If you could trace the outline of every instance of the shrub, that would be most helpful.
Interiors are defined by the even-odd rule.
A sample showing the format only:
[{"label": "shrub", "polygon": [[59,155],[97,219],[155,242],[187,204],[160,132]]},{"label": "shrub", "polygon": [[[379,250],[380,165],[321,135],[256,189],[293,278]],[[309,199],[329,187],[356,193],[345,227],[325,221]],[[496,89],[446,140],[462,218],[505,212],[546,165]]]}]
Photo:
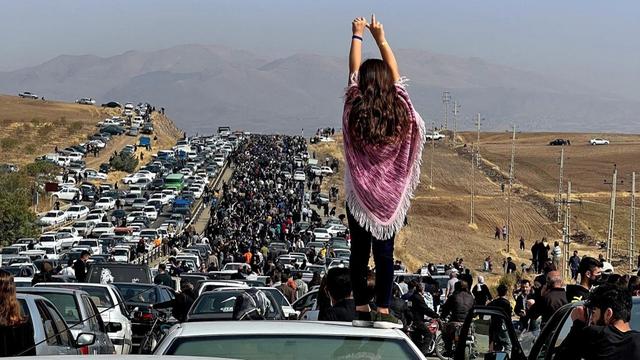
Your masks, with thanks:
[{"label": "shrub", "polygon": [[0,146],[2,149],[3,150],[10,150],[16,148],[19,144],[19,140],[18,140],[14,138],[6,138],[1,140],[0,141]]},{"label": "shrub", "polygon": [[121,153],[115,156],[110,159],[110,164],[112,168],[118,171],[134,172],[138,164],[138,159],[133,155],[126,153]]},{"label": "shrub", "polygon": [[80,121],[73,121],[75,122],[67,123],[66,122],[66,127],[68,131],[72,132],[76,132],[82,129],[83,127],[83,123]]}]

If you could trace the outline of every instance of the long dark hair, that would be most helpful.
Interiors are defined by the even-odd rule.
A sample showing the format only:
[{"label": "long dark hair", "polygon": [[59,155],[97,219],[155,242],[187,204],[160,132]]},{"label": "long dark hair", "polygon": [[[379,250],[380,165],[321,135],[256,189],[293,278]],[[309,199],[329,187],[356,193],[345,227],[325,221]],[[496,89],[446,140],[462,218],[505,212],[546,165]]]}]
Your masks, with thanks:
[{"label": "long dark hair", "polygon": [[398,96],[390,70],[385,62],[379,59],[368,59],[360,66],[358,85],[360,91],[358,96],[354,98],[348,121],[350,135],[357,141],[369,144],[383,144],[396,143],[407,128],[409,121],[409,116],[406,106]]},{"label": "long dark hair", "polygon": [[16,288],[13,277],[9,272],[0,269],[0,326],[13,326],[18,325],[24,321],[24,320],[21,314],[19,302],[16,297]]}]

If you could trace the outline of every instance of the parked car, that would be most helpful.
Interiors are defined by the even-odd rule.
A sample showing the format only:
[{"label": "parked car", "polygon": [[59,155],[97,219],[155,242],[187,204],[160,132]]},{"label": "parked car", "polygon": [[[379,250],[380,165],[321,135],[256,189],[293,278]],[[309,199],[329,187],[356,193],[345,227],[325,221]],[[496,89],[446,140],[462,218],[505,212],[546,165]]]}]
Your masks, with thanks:
[{"label": "parked car", "polygon": [[67,221],[67,215],[64,211],[58,210],[53,210],[46,213],[41,217],[40,216],[39,222],[43,225],[47,226],[63,224]]},{"label": "parked car", "polygon": [[39,98],[39,96],[35,94],[28,91],[25,91],[18,94],[18,96],[22,98],[37,99]]},{"label": "parked car", "polygon": [[107,197],[101,197],[95,204],[95,209],[107,210],[111,210],[115,208],[115,201],[113,198]]},{"label": "parked car", "polygon": [[593,139],[592,139],[588,142],[592,145],[608,145],[610,144],[609,140],[601,138],[595,138]]},{"label": "parked car", "polygon": [[91,98],[81,98],[76,100],[76,103],[86,105],[95,105],[95,100]]},{"label": "parked car", "polygon": [[83,205],[71,205],[66,211],[67,218],[70,220],[75,220],[85,218],[89,213],[89,208]]},{"label": "parked car", "polygon": [[315,228],[313,231],[313,233],[314,239],[319,240],[323,240],[328,241],[331,237],[332,235],[327,229],[323,228]]},{"label": "parked car", "polygon": [[69,326],[75,340],[81,333],[94,335],[95,340],[93,344],[82,347],[80,351],[83,354],[114,354],[115,350],[114,346],[109,337],[107,332],[114,332],[114,323],[110,323],[108,328],[104,323],[101,317],[97,316],[99,312],[88,293],[80,290],[56,288],[43,288],[30,287],[18,289],[18,293],[29,294],[41,296],[49,300],[56,308]]},{"label": "parked car", "polygon": [[549,145],[553,146],[557,146],[570,145],[570,140],[566,139],[562,139],[558,138],[560,139],[555,139],[549,142]]},{"label": "parked car", "polygon": [[306,177],[304,172],[302,171],[295,171],[293,177],[294,180],[297,181],[306,181]]},{"label": "parked car", "polygon": [[53,192],[52,197],[53,201],[62,200],[70,201],[74,199],[75,198],[80,199],[82,195],[81,196],[80,191],[78,188],[72,187],[65,187],[54,193]]},{"label": "parked car", "polygon": [[[236,297],[249,290],[245,288],[230,288],[222,287],[201,294],[193,304],[187,315],[187,322],[207,321],[218,320],[232,320]],[[268,298],[270,302],[267,307],[267,313],[263,316],[269,320],[284,320],[285,317],[278,303],[269,292],[265,292],[265,296]]]},{"label": "parked car", "polygon": [[[113,285],[107,284],[71,283],[62,283],[47,282],[35,284],[35,287],[60,288],[81,290],[87,293],[97,308],[100,315],[108,330],[117,330],[108,334],[115,348],[116,354],[130,354],[132,347],[132,341],[131,323],[129,319],[129,314],[125,306],[124,301],[117,289]],[[94,263],[91,267],[97,266]]]}]

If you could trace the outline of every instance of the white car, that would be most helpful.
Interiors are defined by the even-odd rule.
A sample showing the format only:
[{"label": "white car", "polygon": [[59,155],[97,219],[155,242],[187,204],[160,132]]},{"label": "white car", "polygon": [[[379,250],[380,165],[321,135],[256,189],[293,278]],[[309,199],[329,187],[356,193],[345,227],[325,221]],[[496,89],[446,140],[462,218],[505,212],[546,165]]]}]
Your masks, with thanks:
[{"label": "white car", "polygon": [[333,175],[333,170],[328,166],[322,166],[321,169],[321,174],[324,175]]},{"label": "white car", "polygon": [[81,199],[81,194],[79,189],[74,187],[63,187],[62,189],[52,194],[53,201],[57,201],[57,199],[62,200],[70,201],[74,199],[74,197],[78,199]]},{"label": "white car", "polygon": [[347,229],[347,227],[343,225],[339,224],[333,224],[326,228],[328,233],[332,236],[337,236],[341,233],[345,233]]},{"label": "white car", "polygon": [[433,131],[433,132],[428,133],[425,135],[425,139],[428,140],[441,140],[445,138],[445,135],[441,134],[437,131]]},{"label": "white car", "polygon": [[129,194],[133,194],[137,195],[142,196],[143,192],[143,188],[141,186],[137,185],[133,185],[129,186]]},{"label": "white car", "polygon": [[96,239],[83,239],[78,242],[77,246],[89,246],[91,251],[92,255],[100,255],[102,247]]},{"label": "white car", "polygon": [[45,251],[45,253],[48,259],[56,260],[60,258],[59,257],[61,253],[61,247],[54,243],[42,243],[34,246],[35,249],[41,250]]},{"label": "white car", "polygon": [[[156,348],[154,355],[164,355],[179,354],[183,356],[203,356],[221,358],[238,358],[237,344],[243,340],[251,344],[242,348],[242,358],[251,359],[281,359],[284,352],[294,358],[307,358],[312,347],[314,358],[361,359],[426,359],[419,349],[401,329],[379,329],[371,327],[355,327],[349,322],[287,321],[270,321],[252,321],[248,326],[246,322],[232,321],[210,321],[186,322],[172,328]],[[205,342],[210,346],[202,346]]]},{"label": "white car", "polygon": [[100,222],[92,229],[91,234],[92,237],[98,237],[103,234],[114,234],[114,232],[115,228],[111,222]]},{"label": "white car", "polygon": [[176,191],[172,189],[166,189],[162,190],[162,193],[167,195],[168,199],[169,202],[173,201],[176,197]]},{"label": "white car", "polygon": [[330,239],[332,235],[330,234],[326,228],[315,228],[313,231],[314,238],[317,240],[324,240],[326,241]]},{"label": "white car", "polygon": [[136,217],[142,217],[146,216],[144,212],[142,211],[133,211],[128,213],[126,219],[127,223],[130,223],[134,221]]},{"label": "white car", "polygon": [[165,205],[169,204],[172,198],[168,195],[164,193],[154,193],[149,199],[149,201],[153,200],[157,200],[159,201],[164,205]]},{"label": "white car", "polygon": [[39,97],[39,96],[35,94],[28,91],[25,91],[18,94],[18,96],[22,98],[38,99]]},{"label": "white car", "polygon": [[94,213],[90,213],[85,219],[85,221],[92,224],[92,226],[94,226],[102,221],[104,214]]},{"label": "white car", "polygon": [[89,213],[89,208],[83,205],[72,205],[66,210],[67,218],[70,220],[75,220],[85,218]]},{"label": "white car", "polygon": [[203,194],[203,190],[202,187],[198,186],[189,186],[187,190],[193,192],[195,198],[197,199],[201,198]]},{"label": "white car", "polygon": [[153,221],[157,220],[158,214],[158,213],[155,207],[153,206],[145,206],[142,211],[143,211],[144,215],[148,217],[150,219],[149,220]]},{"label": "white car", "polygon": [[113,198],[107,197],[101,197],[95,204],[95,209],[110,210],[114,209],[115,207],[115,201]]},{"label": "white car", "polygon": [[90,221],[85,221],[76,221],[72,226],[73,228],[77,230],[79,235],[82,236],[88,236],[93,228],[96,222]]},{"label": "white car", "polygon": [[90,105],[95,105],[95,100],[91,98],[79,98],[81,99],[77,99],[75,102],[79,104]]},{"label": "white car", "polygon": [[322,175],[322,171],[321,168],[315,165],[312,165],[310,168],[310,172],[317,176],[318,176]]},{"label": "white car", "polygon": [[146,170],[139,170],[137,173],[139,177],[143,177],[153,180],[156,178],[156,174],[150,171]]},{"label": "white car", "polygon": [[50,226],[53,225],[57,225],[62,224],[67,221],[67,215],[64,211],[58,210],[53,210],[48,212],[38,220],[41,224]]},{"label": "white car", "polygon": [[609,145],[609,140],[601,138],[593,138],[595,139],[592,139],[588,142],[592,145]]},{"label": "white car", "polygon": [[102,180],[107,180],[107,174],[100,172],[97,171],[93,169],[84,169],[84,174],[87,179]]},{"label": "white car", "polygon": [[305,173],[302,171],[295,171],[293,177],[294,180],[297,181],[305,181],[306,179]]},{"label": "white car", "polygon": [[119,262],[128,263],[130,258],[131,250],[128,246],[115,246],[111,251],[111,253],[115,262]]},{"label": "white car", "polygon": [[114,344],[117,355],[125,355],[130,353],[132,349],[132,328],[131,321],[123,309],[127,309],[125,303],[117,289],[114,285],[108,284],[78,283],[45,282],[34,285],[38,287],[56,287],[76,289],[86,291],[98,309],[98,312],[101,316],[104,323],[116,323],[121,325],[121,330],[107,334]]}]

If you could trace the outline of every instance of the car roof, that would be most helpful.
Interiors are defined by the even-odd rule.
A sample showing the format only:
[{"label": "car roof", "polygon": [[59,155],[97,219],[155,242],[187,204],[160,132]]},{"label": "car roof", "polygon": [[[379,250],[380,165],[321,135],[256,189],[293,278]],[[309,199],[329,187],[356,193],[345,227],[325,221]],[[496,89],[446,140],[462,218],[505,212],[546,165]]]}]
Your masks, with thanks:
[{"label": "car roof", "polygon": [[21,288],[17,288],[15,291],[25,293],[49,293],[64,294],[75,295],[78,293],[85,293],[83,290],[66,288],[56,287],[25,287]]},{"label": "car roof", "polygon": [[310,321],[267,321],[253,321],[249,327],[246,321],[211,321],[184,323],[177,325],[176,332],[176,336],[181,337],[192,337],[214,335],[243,335],[247,336],[256,335],[272,335],[275,333],[282,335],[301,335],[342,337],[343,336],[370,337],[394,339],[405,339],[403,333],[397,329],[378,329],[370,327],[354,327],[350,323]]}]

